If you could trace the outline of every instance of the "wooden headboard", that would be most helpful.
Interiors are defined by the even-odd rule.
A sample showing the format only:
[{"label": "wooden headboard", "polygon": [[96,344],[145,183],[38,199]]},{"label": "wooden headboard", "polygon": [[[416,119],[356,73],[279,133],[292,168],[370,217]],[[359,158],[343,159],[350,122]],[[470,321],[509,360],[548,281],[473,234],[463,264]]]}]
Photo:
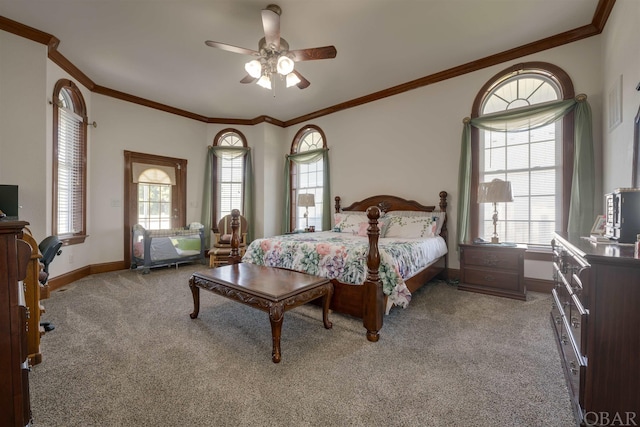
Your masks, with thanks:
[{"label": "wooden headboard", "polygon": [[[335,212],[339,213],[342,211],[365,211],[372,206],[377,206],[383,213],[400,210],[409,211],[433,212],[437,210],[435,205],[428,206],[420,204],[414,200],[408,200],[397,196],[387,195],[378,195],[366,198],[360,201],[355,202],[348,206],[343,208],[340,204],[341,198],[338,196],[335,197]],[[447,191],[440,191],[439,196],[440,199],[438,207],[440,212],[446,212],[447,204]],[[447,229],[446,227],[447,219],[446,214],[440,235],[447,241]]]},{"label": "wooden headboard", "polygon": [[[383,212],[398,210],[432,212],[436,210],[436,205],[426,206],[421,204],[413,200],[407,200],[400,197],[388,195],[379,195],[369,197],[360,201],[355,202],[346,207],[341,207],[340,203],[341,199],[338,195],[335,198],[335,212],[338,213],[342,211],[363,211],[372,206],[377,206]],[[447,192],[441,191],[439,195],[440,199],[439,207],[441,212],[446,212],[447,202]]]}]

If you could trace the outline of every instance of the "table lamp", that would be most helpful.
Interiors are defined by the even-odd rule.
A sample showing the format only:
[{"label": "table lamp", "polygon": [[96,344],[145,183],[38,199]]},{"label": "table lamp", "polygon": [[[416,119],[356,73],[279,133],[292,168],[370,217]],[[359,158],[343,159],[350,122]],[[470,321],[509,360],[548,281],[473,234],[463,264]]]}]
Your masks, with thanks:
[{"label": "table lamp", "polygon": [[305,212],[304,216],[306,220],[306,224],[305,231],[309,229],[308,220],[308,207],[313,206],[315,206],[315,198],[313,193],[309,193],[307,194],[299,194],[298,197],[298,203],[297,203],[299,207],[305,207]]},{"label": "table lamp", "polygon": [[511,185],[510,181],[504,181],[499,179],[495,179],[490,182],[480,184],[478,188],[478,203],[493,203],[494,210],[493,217],[493,223],[494,231],[491,239],[491,243],[499,243],[499,240],[497,232],[497,224],[498,218],[497,203],[508,202],[512,202],[513,200]]}]

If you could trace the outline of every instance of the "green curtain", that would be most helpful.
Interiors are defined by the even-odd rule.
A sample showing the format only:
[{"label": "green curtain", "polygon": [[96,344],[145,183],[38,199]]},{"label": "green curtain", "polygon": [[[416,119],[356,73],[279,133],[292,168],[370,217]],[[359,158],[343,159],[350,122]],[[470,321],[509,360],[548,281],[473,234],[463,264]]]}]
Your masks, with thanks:
[{"label": "green curtain", "polygon": [[[212,222],[213,212],[213,201],[217,196],[217,187],[213,182],[213,171],[214,157],[221,157],[224,155],[233,159],[244,155],[244,174],[243,181],[244,201],[243,199],[244,208],[242,214],[247,220],[248,225],[247,232],[247,241],[252,242],[254,235],[254,225],[255,221],[253,179],[251,151],[249,147],[215,146],[209,146],[208,150],[207,163],[205,169],[205,180],[202,211],[202,222],[206,229],[212,230],[213,226]],[[210,233],[206,238],[207,247],[210,247]]]},{"label": "green curtain", "polygon": [[212,227],[213,187],[213,161],[214,155],[211,149],[213,147],[209,147],[207,151],[207,155],[205,167],[205,173],[202,200],[202,205],[201,222],[204,226],[205,232],[205,244],[207,248],[210,248],[211,233]]},{"label": "green curtain", "polygon": [[589,233],[594,218],[595,196],[595,178],[591,110],[586,95],[582,94],[573,99],[551,102],[488,115],[472,119],[466,118],[463,121],[459,178],[457,229],[458,233],[458,244],[470,240],[471,168],[471,126],[485,130],[501,132],[526,130],[546,126],[562,118],[574,110],[574,162],[569,212],[568,232],[585,235]]},{"label": "green curtain", "polygon": [[323,171],[323,196],[322,229],[326,231],[331,229],[332,219],[330,184],[329,149],[318,149],[286,156],[285,163],[284,179],[285,185],[285,193],[284,197],[285,203],[285,207],[282,220],[283,228],[283,234],[290,231],[291,227],[291,219],[289,214],[291,210],[291,191],[290,174],[291,162],[298,164],[304,164],[313,163],[322,160],[324,164]]}]

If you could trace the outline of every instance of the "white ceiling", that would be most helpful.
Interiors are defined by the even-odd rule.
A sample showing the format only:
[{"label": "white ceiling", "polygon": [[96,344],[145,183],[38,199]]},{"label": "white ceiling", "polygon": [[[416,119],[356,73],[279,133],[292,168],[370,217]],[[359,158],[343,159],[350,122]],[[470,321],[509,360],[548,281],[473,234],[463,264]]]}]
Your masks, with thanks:
[{"label": "white ceiling", "polygon": [[275,0],[282,9],[281,34],[289,43],[291,50],[333,45],[338,49],[336,59],[299,62],[295,68],[312,83],[306,90],[276,85],[275,94],[256,85],[238,83],[245,76],[244,65],[251,57],[208,47],[203,41],[211,40],[256,50],[258,41],[263,36],[261,11],[270,3],[265,0],[0,0],[0,15],[57,37],[61,41],[57,50],[97,85],[212,118],[251,119],[264,115],[286,121],[463,64],[590,24],[599,0]]}]

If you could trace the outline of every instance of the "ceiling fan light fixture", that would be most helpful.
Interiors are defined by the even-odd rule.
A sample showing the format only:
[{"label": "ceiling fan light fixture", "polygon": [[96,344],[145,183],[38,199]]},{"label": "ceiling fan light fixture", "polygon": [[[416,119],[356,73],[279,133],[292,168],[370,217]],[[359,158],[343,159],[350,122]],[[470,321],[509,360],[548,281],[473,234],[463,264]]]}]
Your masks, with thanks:
[{"label": "ceiling fan light fixture", "polygon": [[270,77],[266,75],[262,75],[257,82],[258,85],[266,89],[272,90],[271,80]]},{"label": "ceiling fan light fixture", "polygon": [[[207,46],[239,54],[250,55],[255,58],[244,65],[247,74],[239,83],[246,84],[255,82],[262,87],[274,91],[275,97],[275,87],[277,80],[285,81],[286,87],[296,86],[300,89],[304,89],[311,85],[309,81],[295,69],[295,62],[335,58],[337,53],[335,46],[328,46],[304,49],[290,50],[288,42],[281,36],[280,27],[280,18],[282,11],[280,7],[270,3],[261,13],[264,36],[258,42],[258,49],[254,50],[210,40],[204,41]],[[278,80],[274,77],[279,75]]]},{"label": "ceiling fan light fixture", "polygon": [[278,73],[284,76],[288,75],[293,71],[294,67],[294,61],[287,55],[282,55],[278,56],[277,65],[277,69]]},{"label": "ceiling fan light fixture", "polygon": [[252,60],[245,64],[245,69],[248,74],[253,78],[257,78],[261,77],[262,70],[262,66],[258,60]]},{"label": "ceiling fan light fixture", "polygon": [[286,87],[288,88],[296,85],[301,82],[300,78],[294,73],[288,73],[286,77]]}]

